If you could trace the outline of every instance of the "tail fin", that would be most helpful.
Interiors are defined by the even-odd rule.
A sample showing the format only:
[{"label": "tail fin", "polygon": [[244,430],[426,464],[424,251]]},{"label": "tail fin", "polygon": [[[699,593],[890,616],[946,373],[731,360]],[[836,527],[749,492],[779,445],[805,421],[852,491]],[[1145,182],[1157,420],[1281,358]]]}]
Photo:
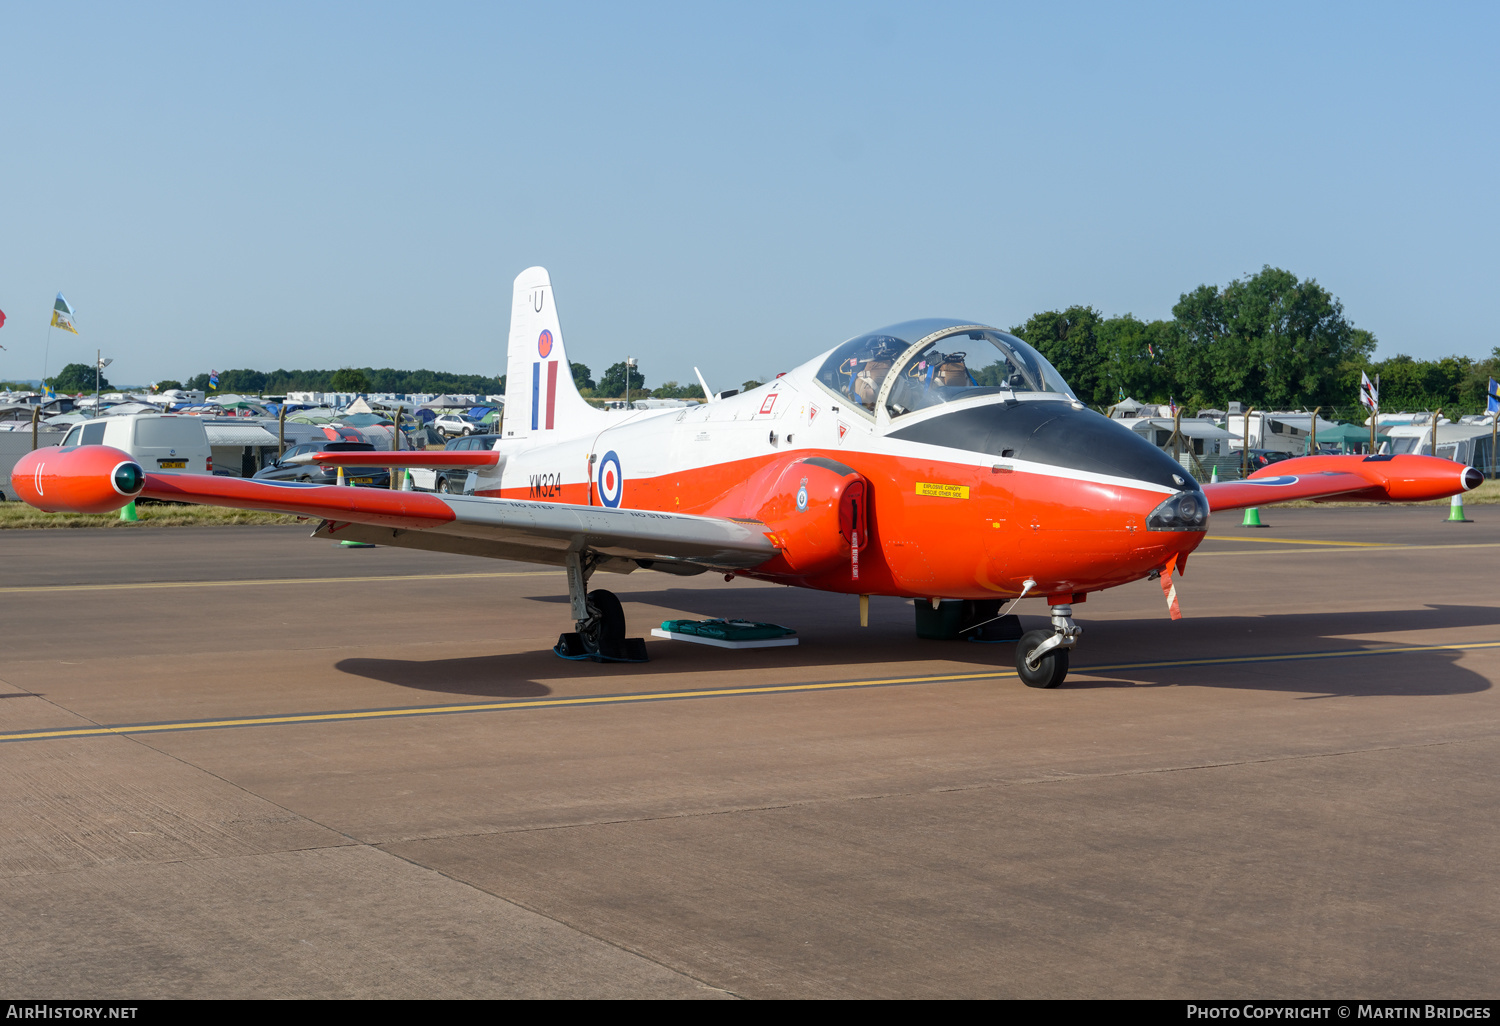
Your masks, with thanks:
[{"label": "tail fin", "polygon": [[543,267],[530,267],[515,278],[508,354],[504,430],[506,439],[560,440],[600,429],[607,414],[586,404],[575,386],[560,327],[549,275]]}]

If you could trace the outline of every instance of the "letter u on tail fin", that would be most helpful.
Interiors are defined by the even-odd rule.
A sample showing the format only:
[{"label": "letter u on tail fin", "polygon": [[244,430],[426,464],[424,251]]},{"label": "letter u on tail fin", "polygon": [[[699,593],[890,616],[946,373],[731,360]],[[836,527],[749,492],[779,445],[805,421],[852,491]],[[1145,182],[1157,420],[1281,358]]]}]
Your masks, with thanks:
[{"label": "letter u on tail fin", "polygon": [[607,414],[586,404],[575,387],[557,314],[553,290],[547,271],[541,267],[530,267],[515,278],[508,355],[504,428],[505,438],[529,438],[538,443],[566,438],[598,430]]}]

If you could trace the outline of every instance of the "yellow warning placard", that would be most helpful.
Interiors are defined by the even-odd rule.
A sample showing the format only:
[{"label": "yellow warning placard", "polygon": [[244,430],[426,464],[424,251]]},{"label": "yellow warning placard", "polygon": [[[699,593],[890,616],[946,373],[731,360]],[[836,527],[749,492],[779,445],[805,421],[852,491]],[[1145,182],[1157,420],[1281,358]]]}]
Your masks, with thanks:
[{"label": "yellow warning placard", "polygon": [[955,484],[917,482],[915,494],[948,498],[969,499],[969,487]]}]

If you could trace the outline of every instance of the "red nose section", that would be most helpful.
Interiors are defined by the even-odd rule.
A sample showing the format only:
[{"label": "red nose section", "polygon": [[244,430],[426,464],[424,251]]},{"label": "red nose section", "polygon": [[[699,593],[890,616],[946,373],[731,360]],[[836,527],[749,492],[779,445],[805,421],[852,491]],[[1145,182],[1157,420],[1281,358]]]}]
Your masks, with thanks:
[{"label": "red nose section", "polygon": [[94,445],[67,449],[48,447],[35,450],[18,460],[12,472],[12,486],[21,499],[33,506],[48,512],[106,513],[119,509],[135,498],[145,485],[145,473],[129,454],[111,447]]}]

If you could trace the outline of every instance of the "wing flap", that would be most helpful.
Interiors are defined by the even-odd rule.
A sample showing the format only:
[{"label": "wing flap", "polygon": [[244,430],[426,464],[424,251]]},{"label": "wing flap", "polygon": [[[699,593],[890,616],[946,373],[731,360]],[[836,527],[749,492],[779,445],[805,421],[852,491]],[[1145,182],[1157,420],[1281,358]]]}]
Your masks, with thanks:
[{"label": "wing flap", "polygon": [[437,528],[437,533],[556,553],[558,562],[567,551],[584,548],[608,557],[642,561],[683,562],[724,569],[752,568],[772,558],[780,549],[766,536],[764,524],[688,514],[468,496],[446,496],[443,500],[453,508],[455,521]]}]

